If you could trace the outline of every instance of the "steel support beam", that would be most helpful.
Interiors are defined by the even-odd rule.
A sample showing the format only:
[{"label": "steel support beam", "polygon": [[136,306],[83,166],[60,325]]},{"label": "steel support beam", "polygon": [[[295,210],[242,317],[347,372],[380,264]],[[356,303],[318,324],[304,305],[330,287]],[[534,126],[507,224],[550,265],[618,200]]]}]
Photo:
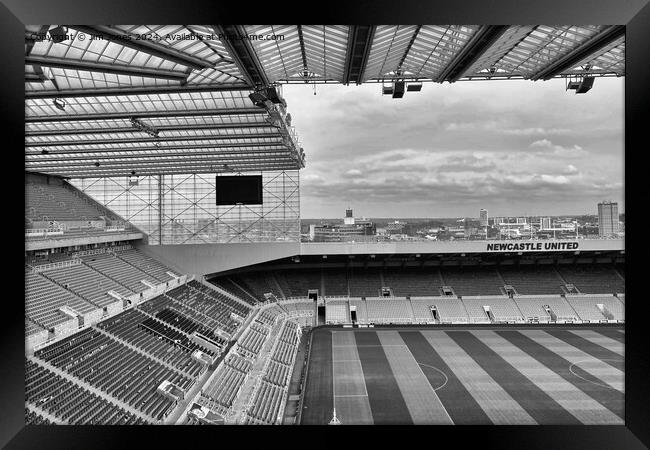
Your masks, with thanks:
[{"label": "steel support beam", "polygon": [[[146,147],[118,147],[96,148],[85,148],[58,150],[50,150],[49,154],[63,153],[67,154],[82,153],[95,153],[118,152],[143,152],[156,150],[161,151],[168,151],[188,149],[207,149],[230,148],[241,148],[278,147],[284,149],[288,148],[281,142],[276,143],[252,143],[230,144],[198,144],[171,146],[164,146],[156,147],[151,145]],[[42,153],[38,150],[30,150],[24,154],[29,155],[31,154],[36,155]],[[115,157],[120,157],[116,155]]]},{"label": "steel support beam", "polygon": [[479,57],[508,29],[508,26],[496,26],[491,25],[480,27],[477,31],[462,49],[458,53],[441,73],[436,81],[441,82],[447,81],[451,83],[458,81]]},{"label": "steel support beam", "polygon": [[258,114],[268,114],[266,110],[259,108],[235,108],[231,109],[226,108],[222,109],[200,110],[156,111],[144,111],[124,113],[108,113],[86,114],[66,114],[47,116],[25,116],[25,123],[36,122],[46,122],[85,121],[116,119],[128,119],[132,117],[143,118],[156,118],[206,116],[237,115]]},{"label": "steel support beam", "polygon": [[264,87],[270,84],[269,80],[264,70],[263,66],[260,62],[254,49],[247,39],[231,38],[235,36],[240,37],[246,35],[244,27],[239,25],[216,25],[214,27],[217,34],[225,35],[225,37],[221,42],[226,48],[228,52],[241,72],[250,84],[251,87]]},{"label": "steel support beam", "polygon": [[[229,164],[225,168],[223,164],[207,164],[204,162],[185,164],[181,169],[176,165],[157,166],[157,167],[146,166],[141,169],[136,170],[136,175],[140,176],[144,176],[164,174],[174,174],[211,173],[234,172],[262,171],[281,170],[299,170],[296,161],[291,161],[280,163],[269,161],[268,163],[262,164],[258,162]],[[92,166],[76,170],[37,168],[30,169],[26,168],[27,171],[40,173],[57,175],[69,178],[84,178],[107,177],[132,176],[131,171],[135,169],[121,167],[111,168],[107,168],[102,166],[96,167]]]},{"label": "steel support beam", "polygon": [[607,28],[565,55],[558,59],[529,78],[534,81],[541,80],[548,80],[562,73],[575,67],[586,59],[625,34],[625,26],[621,25],[615,25]]},{"label": "steel support beam", "polygon": [[89,152],[92,156],[77,156],[80,152],[53,151],[49,155],[56,158],[45,158],[41,155],[37,153],[26,155],[26,162],[30,164],[37,165],[48,163],[56,163],[51,165],[59,165],[64,166],[69,161],[87,161],[91,162],[104,160],[129,159],[138,158],[145,161],[149,158],[156,160],[156,158],[179,158],[179,160],[184,162],[186,157],[190,160],[195,157],[236,157],[242,160],[248,159],[248,156],[263,155],[268,158],[277,156],[281,157],[289,155],[289,151],[285,148],[279,148],[277,149],[269,149],[238,151],[227,149],[224,151],[203,151],[190,153],[179,151],[164,153],[157,153],[152,149],[145,151],[123,155],[92,155],[96,152]]},{"label": "steel support beam", "polygon": [[[25,137],[54,136],[62,136],[71,135],[129,133],[142,133],[142,131],[131,126],[119,127],[92,129],[83,128],[73,129],[49,130],[26,130]],[[245,122],[241,123],[206,124],[155,126],[158,131],[185,131],[204,130],[227,129],[258,128],[269,128],[278,129],[267,122]]]},{"label": "steel support beam", "polygon": [[35,73],[25,73],[25,82],[34,82],[43,83],[48,79],[43,76]]},{"label": "steel support beam", "polygon": [[297,25],[297,27],[299,39],[303,64],[303,66],[304,70],[308,70],[308,66],[307,61],[303,35],[302,30],[302,25]]},{"label": "steel support beam", "polygon": [[414,31],[414,32],[405,50],[403,55],[398,64],[397,69],[399,71],[401,71],[401,68],[418,34],[422,26],[418,25]]},{"label": "steel support beam", "polygon": [[[136,155],[115,157],[108,156],[92,158],[86,157],[68,157],[63,161],[36,161],[30,160],[26,161],[26,167],[67,168],[94,166],[94,162],[100,162],[100,167],[104,166],[109,167],[117,167],[126,166],[131,167],[135,165],[154,166],[158,164],[163,164],[174,165],[178,167],[182,167],[189,163],[207,162],[224,163],[229,163],[251,161],[281,161],[284,159],[292,159],[290,155],[286,154],[282,156],[272,155],[245,155],[247,154],[229,155],[211,154],[199,154],[194,157],[189,157],[192,155],[169,155],[168,158],[175,158],[181,156],[183,159],[176,160],[172,159],[162,159],[165,155],[149,155],[145,158]],[[119,161],[114,159],[119,157]]]},{"label": "steel support beam", "polygon": [[120,64],[111,64],[95,62],[77,61],[62,58],[38,56],[25,56],[25,63],[53,68],[67,69],[94,72],[107,73],[130,76],[154,78],[175,81],[185,81],[190,72],[182,72],[151,68],[145,68]]},{"label": "steel support beam", "polygon": [[25,92],[25,99],[31,99],[67,98],[74,97],[95,97],[116,96],[137,95],[160,94],[175,94],[199,92],[240,91],[250,91],[250,87],[242,83],[225,83],[223,84],[213,84],[190,86],[192,85],[131,87],[117,88],[72,89],[67,89],[58,91],[54,90],[41,91],[39,90]]},{"label": "steel support beam", "polygon": [[280,138],[282,135],[279,133],[257,133],[246,135],[211,135],[189,136],[148,137],[136,138],[126,138],[108,139],[86,140],[59,141],[37,142],[32,141],[24,143],[26,147],[72,146],[89,145],[99,145],[122,144],[141,143],[144,145],[149,143],[164,142],[171,142],[215,140],[236,139]]},{"label": "steel support beam", "polygon": [[349,30],[348,37],[348,45],[344,72],[343,83],[347,85],[351,82],[361,84],[365,70],[376,27],[371,25],[352,25]]},{"label": "steel support beam", "polygon": [[123,46],[142,52],[195,69],[202,69],[214,67],[215,63],[190,55],[174,49],[168,46],[164,46],[151,40],[137,39],[137,36],[107,26],[99,25],[69,25],[69,28],[87,33],[92,36],[100,36],[103,40],[111,41]]}]

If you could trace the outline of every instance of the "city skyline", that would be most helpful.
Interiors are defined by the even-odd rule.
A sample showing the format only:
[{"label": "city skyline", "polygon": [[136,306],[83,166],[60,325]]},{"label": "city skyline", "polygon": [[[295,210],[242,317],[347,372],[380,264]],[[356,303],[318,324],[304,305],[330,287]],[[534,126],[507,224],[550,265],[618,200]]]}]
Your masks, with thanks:
[{"label": "city skyline", "polygon": [[563,79],[534,83],[520,80],[489,82],[458,82],[453,85],[425,83],[421,92],[409,92],[400,100],[381,95],[381,84],[354,86],[293,85],[282,87],[307,156],[307,164],[301,175],[301,217],[306,218],[339,217],[347,206],[356,207],[360,214],[370,217],[477,217],[479,208],[493,210],[490,215],[520,216],[597,214],[597,203],[608,199],[619,203],[619,211],[624,212],[623,83],[620,79],[598,78],[589,94],[579,95],[566,91]]},{"label": "city skyline", "polygon": [[[598,217],[598,204],[602,202],[607,202],[610,200],[602,200],[595,204],[594,211],[574,213],[552,214],[502,214],[498,212],[492,213],[488,207],[484,208],[489,213],[488,218],[491,222],[494,217],[517,218],[528,218],[532,217],[539,218],[545,218],[591,216]],[[352,205],[353,216],[357,218],[382,219],[450,219],[456,218],[461,219],[465,218],[480,219],[480,214],[471,215],[439,216],[372,216],[367,214],[357,213],[355,208]],[[327,220],[338,219],[343,220],[345,213],[341,213],[334,216],[306,217],[302,214],[300,219],[311,220],[319,220],[317,219]],[[625,215],[625,211],[621,210],[619,202],[618,215]]]}]

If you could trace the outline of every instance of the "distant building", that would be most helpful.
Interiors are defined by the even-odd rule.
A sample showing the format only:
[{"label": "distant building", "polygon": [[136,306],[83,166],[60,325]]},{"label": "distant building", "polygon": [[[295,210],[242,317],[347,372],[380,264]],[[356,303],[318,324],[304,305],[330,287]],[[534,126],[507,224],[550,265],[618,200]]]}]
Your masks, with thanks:
[{"label": "distant building", "polygon": [[616,202],[604,201],[598,204],[598,228],[600,236],[609,236],[618,234],[619,230],[619,223],[618,206]]},{"label": "distant building", "polygon": [[355,220],[353,216],[353,211],[352,209],[348,207],[346,210],[346,214],[344,220],[344,224],[347,225],[353,225],[355,222]]},{"label": "distant building", "polygon": [[519,224],[523,224],[527,223],[527,219],[524,217],[519,217],[516,219],[516,223]]},{"label": "distant building", "polygon": [[540,218],[540,230],[548,230],[552,228],[552,219],[549,217],[543,217],[545,218]]},{"label": "distant building", "polygon": [[310,239],[315,242],[367,242],[376,240],[376,225],[367,219],[354,219],[352,209],[347,208],[343,224],[334,224],[310,225]]},{"label": "distant building", "polygon": [[386,233],[391,235],[396,234],[404,234],[404,230],[407,224],[407,222],[396,220],[396,221],[388,223],[386,226]]},{"label": "distant building", "polygon": [[488,211],[485,209],[480,209],[479,216],[480,226],[483,227],[487,227],[488,225],[489,218],[488,217]]}]

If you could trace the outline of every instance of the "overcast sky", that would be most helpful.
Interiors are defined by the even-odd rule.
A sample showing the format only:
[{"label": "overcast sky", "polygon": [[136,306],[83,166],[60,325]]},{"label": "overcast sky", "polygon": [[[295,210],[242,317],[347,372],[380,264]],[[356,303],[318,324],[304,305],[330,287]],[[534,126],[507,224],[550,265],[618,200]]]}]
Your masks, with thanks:
[{"label": "overcast sky", "polygon": [[342,217],[347,206],[352,206],[356,217],[478,217],[479,208],[487,208],[490,215],[549,215],[597,213],[597,203],[602,200],[618,201],[620,212],[624,212],[623,78],[597,78],[590,92],[578,95],[565,89],[564,80],[537,81],[481,81],[438,84],[425,83],[421,92],[407,92],[401,100],[381,95],[380,83],[359,86],[317,85],[315,97],[313,85],[284,85],[283,90],[291,115],[307,156],[306,168],[301,171],[301,214],[303,218]]}]

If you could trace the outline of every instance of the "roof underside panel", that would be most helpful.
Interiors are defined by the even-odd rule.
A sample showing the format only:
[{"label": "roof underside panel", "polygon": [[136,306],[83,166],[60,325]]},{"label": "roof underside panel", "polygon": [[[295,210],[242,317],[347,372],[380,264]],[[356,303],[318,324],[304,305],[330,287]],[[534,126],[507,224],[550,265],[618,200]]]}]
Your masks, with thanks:
[{"label": "roof underside panel", "polygon": [[405,73],[413,74],[416,78],[420,78],[437,80],[440,74],[478,29],[478,26],[427,26],[421,28],[403,62],[402,69]]},{"label": "roof underside panel", "polygon": [[[566,77],[624,75],[625,36],[623,27],[601,25],[488,27],[473,25],[399,25],[361,26],[339,25],[265,25],[225,26],[247,42],[227,42],[234,37],[217,36],[222,25],[30,25],[25,28],[25,140],[26,169],[76,178],[138,174],[168,174],[297,169],[304,167],[304,154],[282,104],[255,106],[249,97],[255,88],[252,79],[273,83],[350,83],[401,80],[443,81],[516,78],[533,80]],[[55,26],[67,29],[67,39],[52,39]]]},{"label": "roof underside panel", "polygon": [[402,25],[398,26],[378,26],[375,32],[364,74],[363,81],[367,81],[371,79],[399,78],[401,76],[395,72],[399,63],[404,55],[411,40],[417,29],[415,25],[405,26]]},{"label": "roof underside panel", "polygon": [[[470,68],[466,74],[467,78],[485,77],[489,78],[492,70],[492,77],[519,78],[528,79],[558,60],[581,46],[609,27],[605,26],[552,26],[514,26],[509,28],[500,39],[491,46]],[[624,36],[613,45],[607,47],[612,53],[605,52],[604,60],[598,62],[604,67],[596,67],[595,60],[603,53],[603,49],[587,57],[572,70],[563,72],[559,75],[564,76],[571,74],[586,73],[585,69],[578,66],[593,62],[590,72],[615,75],[624,75],[624,62],[622,49],[615,50],[616,45],[624,45]]]},{"label": "roof underside panel", "polygon": [[187,173],[236,172],[271,170],[293,170],[301,168],[304,164],[300,157],[294,132],[282,120],[274,121],[266,110],[254,107],[248,96],[251,90],[139,95],[128,95],[68,98],[63,109],[58,108],[51,99],[26,98],[26,125],[25,162],[26,170],[77,178],[103,176]]},{"label": "roof underside panel", "polygon": [[302,26],[303,37],[307,64],[307,71],[310,72],[312,78],[317,77],[318,79],[342,82],[344,74],[345,60],[348,42],[348,26]]},{"label": "roof underside panel", "polygon": [[304,71],[298,27],[294,25],[252,25],[243,27],[248,35],[277,36],[283,36],[283,39],[258,39],[250,41],[256,53],[258,58],[271,82],[274,82],[291,78],[299,75]]}]

